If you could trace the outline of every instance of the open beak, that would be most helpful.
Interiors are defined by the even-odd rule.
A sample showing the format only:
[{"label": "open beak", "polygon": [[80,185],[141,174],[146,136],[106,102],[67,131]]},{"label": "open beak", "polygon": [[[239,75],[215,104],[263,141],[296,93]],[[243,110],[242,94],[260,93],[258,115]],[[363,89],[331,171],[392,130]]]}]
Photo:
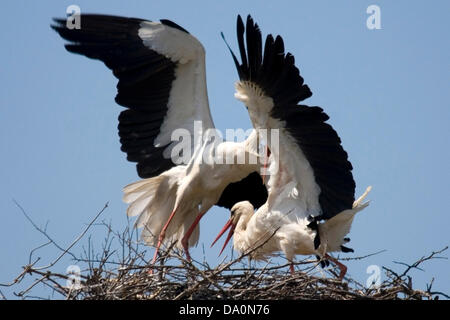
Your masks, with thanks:
[{"label": "open beak", "polygon": [[216,238],[211,245],[211,248],[227,230],[230,229],[224,244],[219,254],[219,256],[220,256],[231,238],[233,234],[235,229],[235,225],[233,223],[231,219],[230,219],[222,229]]}]

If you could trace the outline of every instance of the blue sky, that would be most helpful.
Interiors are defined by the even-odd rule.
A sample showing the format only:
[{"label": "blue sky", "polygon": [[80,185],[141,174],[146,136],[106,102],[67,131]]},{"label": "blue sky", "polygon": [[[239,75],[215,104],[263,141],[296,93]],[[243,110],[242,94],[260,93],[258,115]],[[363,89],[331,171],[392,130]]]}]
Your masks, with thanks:
[{"label": "blue sky", "polygon": [[[382,250],[386,252],[363,260],[349,263],[349,274],[364,284],[368,275],[365,270],[371,264],[402,270],[392,261],[413,262],[420,257],[448,245],[450,220],[446,202],[449,197],[450,163],[449,140],[449,68],[448,15],[450,4],[445,1],[378,1],[197,1],[193,2],[179,1],[6,1],[2,3],[0,36],[2,41],[0,83],[0,148],[2,155],[0,170],[0,210],[2,217],[0,228],[0,282],[7,282],[15,277],[27,262],[29,251],[46,241],[26,220],[14,203],[14,198],[40,226],[47,224],[48,233],[63,246],[67,246],[107,201],[110,206],[102,216],[120,231],[126,224],[125,205],[121,200],[123,186],[138,179],[134,164],[127,162],[120,148],[117,133],[117,117],[122,108],[114,103],[116,79],[102,63],[67,53],[60,38],[49,27],[52,17],[64,17],[67,6],[77,4],[83,12],[115,14],[156,20],[166,18],[177,22],[200,40],[206,49],[207,78],[211,110],[217,129],[251,127],[246,110],[233,96],[237,75],[231,58],[219,34],[222,30],[233,48],[237,47],[235,37],[236,15],[252,14],[264,33],[281,34],[314,95],[305,103],[323,107],[330,116],[330,122],[339,134],[353,164],[358,196],[369,185],[373,185],[370,207],[356,217],[350,236],[355,255],[363,255]],[[425,271],[414,271],[415,287],[422,288],[434,277],[434,289],[450,293],[449,260],[436,260],[423,266]],[[191,254],[200,261],[203,257],[202,244],[207,248],[230,214],[225,209],[213,208],[201,223],[200,245]],[[366,8],[373,3],[381,8],[381,30],[368,30]],[[56,249],[44,248],[36,254],[47,262],[57,255]],[[100,247],[105,232],[94,228],[92,234],[94,245]],[[206,251],[206,258],[212,264],[217,263],[218,247]],[[54,269],[63,273],[71,262],[67,257],[57,264]],[[3,293],[12,298],[12,290],[0,287]],[[49,294],[44,288],[37,288],[37,294]],[[73,251],[81,253],[83,240]]]}]

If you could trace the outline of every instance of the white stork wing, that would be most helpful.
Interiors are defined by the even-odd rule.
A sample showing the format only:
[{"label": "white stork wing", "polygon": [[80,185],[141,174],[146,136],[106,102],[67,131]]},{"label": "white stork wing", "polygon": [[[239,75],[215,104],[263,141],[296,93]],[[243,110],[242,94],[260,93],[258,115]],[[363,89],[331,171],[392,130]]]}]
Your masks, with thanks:
[{"label": "white stork wing", "polygon": [[[181,27],[170,21],[152,22],[139,19],[104,15],[84,14],[80,16],[81,29],[70,29],[66,27],[66,19],[55,19],[56,24],[51,27],[70,43],[65,46],[68,51],[103,61],[119,80],[117,87],[118,91],[115,101],[128,109],[121,112],[118,127],[122,151],[126,152],[128,161],[137,162],[137,170],[140,177],[147,178],[155,176],[176,165],[171,158],[171,150],[178,141],[171,141],[171,134],[176,129],[185,128],[194,138],[194,121],[202,121],[198,129],[203,131],[214,126],[209,109],[205,75],[205,51],[200,42]],[[191,156],[196,146],[193,138],[191,139]]]},{"label": "white stork wing", "polygon": [[[245,27],[240,15],[237,22],[237,35],[242,64],[241,64],[231,50],[240,78],[236,85],[237,92],[235,96],[247,106],[249,114],[255,128],[279,129],[279,154],[274,154],[276,148],[271,148],[273,159],[278,159],[280,168],[269,180],[269,196],[268,205],[276,201],[271,195],[281,192],[286,195],[286,187],[290,186],[289,194],[296,199],[304,215],[315,215],[326,220],[347,209],[351,209],[354,200],[355,184],[352,174],[352,166],[347,158],[347,154],[341,146],[341,141],[334,129],[326,122],[329,118],[320,107],[311,107],[297,103],[313,95],[294,64],[294,57],[289,53],[285,54],[283,40],[279,35],[275,39],[268,34],[263,48],[261,33],[258,27],[249,15]],[[270,140],[269,147],[275,142]]]}]

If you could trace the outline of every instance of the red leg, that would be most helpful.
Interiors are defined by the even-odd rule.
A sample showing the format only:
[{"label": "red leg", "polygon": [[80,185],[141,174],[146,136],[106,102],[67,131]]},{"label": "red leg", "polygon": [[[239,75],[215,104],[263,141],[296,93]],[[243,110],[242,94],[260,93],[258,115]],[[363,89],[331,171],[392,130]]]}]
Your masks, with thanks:
[{"label": "red leg", "polygon": [[338,279],[342,281],[347,271],[347,267],[338,261],[337,259],[333,258],[327,254],[325,256],[326,260],[327,259],[334,263],[340,270],[340,273]]},{"label": "red leg", "polygon": [[290,271],[291,275],[294,275],[295,274],[294,265],[291,261],[290,267]]},{"label": "red leg", "polygon": [[203,216],[206,212],[206,211],[198,214],[194,221],[188,230],[183,237],[181,242],[185,252],[188,261],[191,261],[191,258],[189,252],[189,247],[188,243],[189,239],[192,234],[194,230],[197,226]]},{"label": "red leg", "polygon": [[[177,210],[176,208],[175,208],[169,217],[169,218],[166,223],[163,227],[159,236],[158,242],[156,247],[155,251],[151,264],[153,265],[156,261],[159,251],[161,245],[165,237],[165,233],[167,229]],[[152,271],[149,272],[152,273]]]}]

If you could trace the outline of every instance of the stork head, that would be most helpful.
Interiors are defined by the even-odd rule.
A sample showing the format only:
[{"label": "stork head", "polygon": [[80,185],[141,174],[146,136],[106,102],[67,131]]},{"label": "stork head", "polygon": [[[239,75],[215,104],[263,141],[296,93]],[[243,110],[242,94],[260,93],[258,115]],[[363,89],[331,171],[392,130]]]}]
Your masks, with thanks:
[{"label": "stork head", "polygon": [[[231,209],[231,214],[230,218],[220,232],[216,238],[213,242],[211,248],[227,230],[230,229],[224,244],[221,250],[219,255],[221,254],[230,240],[237,226],[244,231],[250,217],[254,211],[254,207],[250,202],[246,201],[242,201],[235,204]],[[244,223],[246,225],[241,225]]]}]

